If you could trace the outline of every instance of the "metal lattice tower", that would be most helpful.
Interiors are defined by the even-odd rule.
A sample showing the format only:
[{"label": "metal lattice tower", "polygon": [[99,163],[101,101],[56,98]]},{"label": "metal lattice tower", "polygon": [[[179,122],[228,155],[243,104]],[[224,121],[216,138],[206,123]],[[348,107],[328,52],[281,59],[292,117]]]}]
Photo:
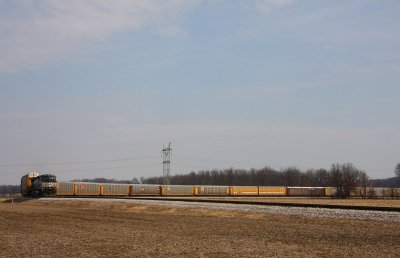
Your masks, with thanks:
[{"label": "metal lattice tower", "polygon": [[163,163],[163,185],[170,185],[170,165],[171,161],[170,161],[172,153],[171,145],[171,141],[166,149],[163,145],[162,154],[161,152]]}]

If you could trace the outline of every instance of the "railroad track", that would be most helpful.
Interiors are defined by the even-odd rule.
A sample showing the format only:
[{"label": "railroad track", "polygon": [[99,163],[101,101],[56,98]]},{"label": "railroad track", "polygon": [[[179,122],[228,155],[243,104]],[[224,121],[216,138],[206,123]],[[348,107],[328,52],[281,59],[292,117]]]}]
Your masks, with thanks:
[{"label": "railroad track", "polygon": [[262,201],[225,200],[217,199],[219,200],[211,199],[190,199],[186,198],[150,197],[120,197],[117,199],[125,199],[148,200],[160,201],[183,202],[199,203],[230,204],[257,205],[260,206],[276,206],[291,207],[314,208],[332,209],[353,210],[377,211],[396,212],[400,212],[400,207],[390,207],[368,206],[349,205],[321,204],[299,203],[275,202]]}]

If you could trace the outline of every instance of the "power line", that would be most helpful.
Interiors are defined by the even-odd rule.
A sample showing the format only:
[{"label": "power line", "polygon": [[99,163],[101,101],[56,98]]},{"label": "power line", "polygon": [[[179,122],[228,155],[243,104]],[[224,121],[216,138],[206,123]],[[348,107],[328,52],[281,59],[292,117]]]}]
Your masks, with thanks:
[{"label": "power line", "polygon": [[131,168],[142,167],[159,166],[160,164],[161,163],[155,164],[155,163],[153,164],[138,165],[134,166],[126,166],[112,167],[94,168],[85,169],[67,170],[52,170],[52,172],[60,173],[73,172],[90,171],[105,170],[114,169]]},{"label": "power line", "polygon": [[[77,172],[88,171],[107,170],[115,169],[130,168],[145,167],[158,166],[162,163],[151,163],[153,164],[148,164],[136,165],[128,166],[110,167],[91,168],[83,169],[78,169],[60,170],[52,170],[49,172],[54,173],[64,173]],[[14,172],[10,172],[6,171],[8,172],[0,172],[2,174],[15,174]]]},{"label": "power line", "polygon": [[130,158],[120,159],[100,160],[80,161],[57,162],[51,163],[33,163],[27,164],[29,163],[21,164],[0,164],[0,167],[22,167],[43,166],[49,166],[66,165],[87,164],[105,163],[112,162],[132,161],[137,160],[150,159],[154,159],[158,157],[156,156],[149,156],[147,157],[142,157]]},{"label": "power line", "polygon": [[217,160],[201,158],[197,158],[183,155],[175,155],[175,157],[179,159],[179,158],[183,158],[184,159],[198,161],[203,163],[205,162],[221,164],[227,163],[231,163],[231,162],[224,160]]}]

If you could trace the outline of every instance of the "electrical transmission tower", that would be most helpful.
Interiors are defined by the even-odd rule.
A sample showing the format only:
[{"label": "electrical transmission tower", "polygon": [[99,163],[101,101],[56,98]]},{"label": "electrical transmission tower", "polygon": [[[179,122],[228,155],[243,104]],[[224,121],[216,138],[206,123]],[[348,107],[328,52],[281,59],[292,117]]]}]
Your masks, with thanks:
[{"label": "electrical transmission tower", "polygon": [[163,185],[170,185],[170,166],[171,160],[170,162],[172,152],[171,145],[171,141],[166,149],[163,144],[162,154],[161,152],[163,163]]}]

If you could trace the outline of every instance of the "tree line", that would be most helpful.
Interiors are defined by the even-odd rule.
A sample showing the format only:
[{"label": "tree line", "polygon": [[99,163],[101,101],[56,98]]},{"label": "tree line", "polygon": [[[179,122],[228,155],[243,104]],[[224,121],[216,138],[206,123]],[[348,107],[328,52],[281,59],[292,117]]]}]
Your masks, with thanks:
[{"label": "tree line", "polygon": [[[175,185],[230,185],[253,186],[283,186],[288,187],[292,186],[309,187],[336,187],[337,197],[344,198],[350,197],[352,192],[358,187],[363,188],[366,195],[368,187],[374,186],[374,181],[370,179],[366,172],[356,168],[353,164],[349,163],[344,164],[333,164],[329,170],[325,169],[310,169],[303,171],[296,167],[289,167],[281,170],[277,170],[269,167],[265,167],[261,169],[255,169],[245,170],[241,169],[207,170],[197,172],[192,172],[188,174],[178,174],[171,177],[170,182]],[[151,184],[162,184],[164,178],[160,177],[151,177],[146,179],[142,179],[142,183]]]},{"label": "tree line", "polygon": [[[248,170],[231,168],[222,170],[204,170],[187,174],[178,174],[170,177],[171,184],[190,185],[239,185],[248,186],[252,185],[267,186],[293,186],[316,187],[322,187],[333,186],[339,184],[343,181],[347,184],[352,184],[361,185],[361,181],[369,180],[368,176],[365,172],[358,169],[350,163],[344,164],[333,164],[329,170],[325,169],[310,169],[303,171],[296,167],[292,166],[281,170],[277,170],[270,167],[266,167],[259,169],[252,169]],[[163,177],[155,177],[143,178],[141,183],[148,184],[162,184]],[[347,183],[347,181],[352,181],[352,183]]]},{"label": "tree line", "polygon": [[10,195],[20,193],[20,185],[0,185],[0,195]]}]

